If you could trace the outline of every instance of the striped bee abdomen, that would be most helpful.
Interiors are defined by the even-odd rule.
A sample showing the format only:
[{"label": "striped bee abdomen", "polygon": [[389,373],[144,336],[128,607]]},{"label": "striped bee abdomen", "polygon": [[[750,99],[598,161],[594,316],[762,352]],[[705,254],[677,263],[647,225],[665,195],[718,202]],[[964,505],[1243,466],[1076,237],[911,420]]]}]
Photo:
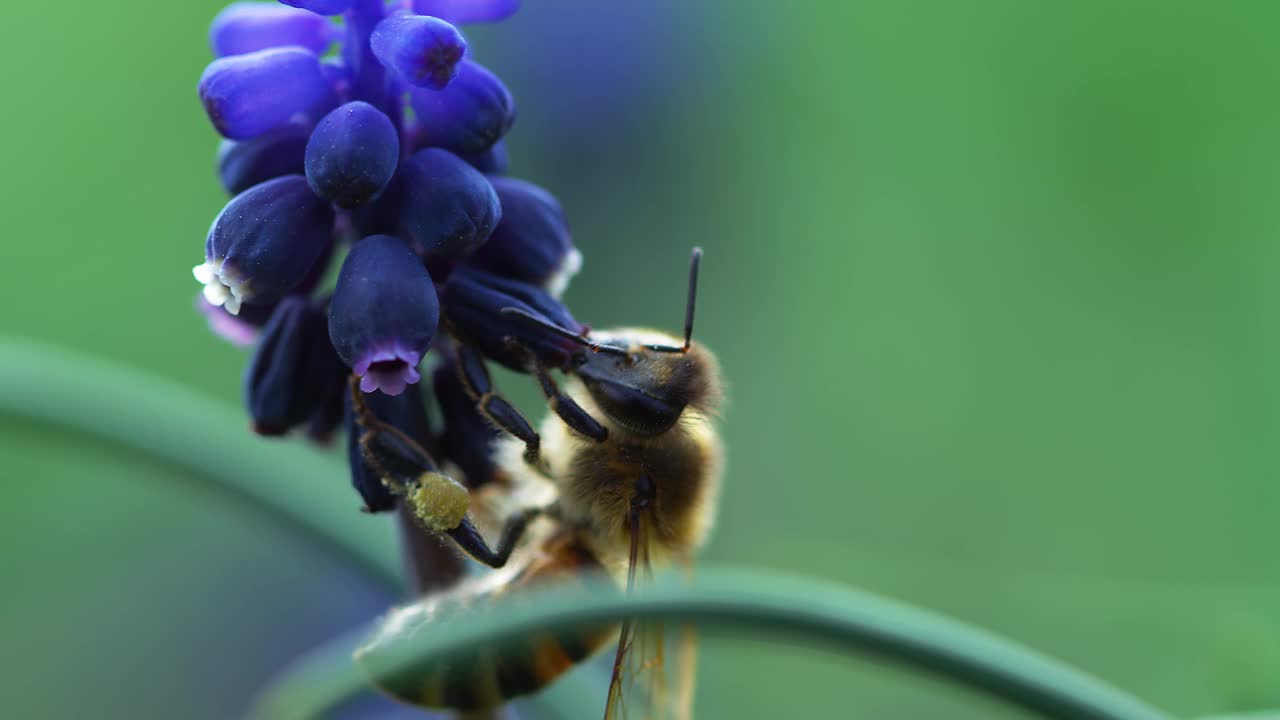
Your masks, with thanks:
[{"label": "striped bee abdomen", "polygon": [[384,621],[377,635],[356,653],[356,660],[371,673],[382,690],[403,701],[427,707],[468,711],[492,707],[542,689],[576,664],[588,658],[610,641],[617,628],[610,626],[583,626],[555,632],[539,632],[503,646],[477,648],[439,663],[425,663],[388,675],[377,672],[377,649],[381,642],[412,633],[430,631],[430,625],[454,619],[484,602],[523,587],[542,584],[585,586],[586,580],[603,572],[595,556],[571,533],[558,533],[544,543],[541,552],[511,572],[497,572],[445,593],[396,610]]}]

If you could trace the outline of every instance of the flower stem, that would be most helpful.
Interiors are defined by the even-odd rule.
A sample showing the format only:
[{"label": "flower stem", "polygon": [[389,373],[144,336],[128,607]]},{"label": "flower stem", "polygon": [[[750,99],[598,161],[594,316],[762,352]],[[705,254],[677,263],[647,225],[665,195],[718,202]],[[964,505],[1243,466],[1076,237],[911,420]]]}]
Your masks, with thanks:
[{"label": "flower stem", "polygon": [[410,592],[418,596],[440,591],[454,584],[463,577],[465,569],[462,559],[438,536],[434,536],[421,529],[403,505],[395,512],[406,571],[411,581]]},{"label": "flower stem", "polygon": [[384,19],[386,11],[383,0],[356,0],[345,16],[347,35],[344,50],[346,54],[345,60],[351,72],[351,99],[367,102],[387,114],[403,137],[398,105],[391,92],[390,83],[385,69],[373,54],[370,45],[370,37],[378,23]]},{"label": "flower stem", "polygon": [[[867,654],[937,676],[1047,717],[1063,720],[1168,720],[1169,716],[1100,681],[1009,641],[961,623],[827,582],[760,571],[708,569],[692,585],[668,576],[629,599],[605,582],[589,590],[556,588],[534,590],[498,601],[494,607],[433,627],[431,633],[409,634],[379,647],[377,657],[363,656],[364,665],[382,676],[438,664],[458,654],[546,632],[632,617],[665,617],[692,620],[706,630],[732,629],[753,634],[773,633],[792,642],[833,646],[849,652]],[[256,717],[287,718],[313,717],[367,687],[370,677],[350,659],[360,638],[349,634],[317,650],[310,662],[280,676],[258,702]],[[603,706],[603,684],[595,698],[574,695],[574,705],[560,710],[576,718]]]}]

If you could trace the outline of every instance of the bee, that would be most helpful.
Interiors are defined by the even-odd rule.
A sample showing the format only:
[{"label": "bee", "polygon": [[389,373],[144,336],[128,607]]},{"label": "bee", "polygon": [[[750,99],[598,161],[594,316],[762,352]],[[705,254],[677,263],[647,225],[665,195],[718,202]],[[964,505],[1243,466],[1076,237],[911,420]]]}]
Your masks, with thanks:
[{"label": "bee", "polygon": [[[552,411],[541,425],[541,463],[531,463],[522,438],[504,438],[494,453],[509,480],[505,488],[493,483],[472,491],[442,472],[428,453],[402,433],[373,416],[353,383],[353,404],[362,433],[359,442],[367,463],[404,502],[423,530],[449,538],[468,556],[496,570],[391,614],[383,629],[441,621],[478,601],[542,582],[576,582],[604,571],[629,592],[657,564],[690,563],[713,525],[723,468],[722,444],[714,423],[723,398],[718,362],[709,350],[691,341],[700,253],[696,248],[691,263],[684,340],[657,331],[627,328],[581,335],[561,327],[555,331],[583,348],[563,391],[548,392]],[[513,649],[456,662],[383,685],[396,697],[416,704],[469,711],[493,707],[546,686],[566,670],[604,648],[615,630],[586,627],[572,637],[543,634]],[[638,674],[661,677],[663,630],[659,623],[621,623],[604,718],[621,717],[624,687]],[[472,513],[496,502],[503,526],[495,548],[488,545]],[[579,431],[556,406],[562,396],[606,431],[589,435]],[[512,314],[547,329],[555,324],[517,308]],[[649,698],[651,707],[666,702]]]}]

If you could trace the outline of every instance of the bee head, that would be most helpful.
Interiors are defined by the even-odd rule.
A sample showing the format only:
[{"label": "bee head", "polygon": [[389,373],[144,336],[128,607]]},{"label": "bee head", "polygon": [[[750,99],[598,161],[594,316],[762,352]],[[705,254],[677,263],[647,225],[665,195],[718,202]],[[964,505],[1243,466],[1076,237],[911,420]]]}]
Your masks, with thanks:
[{"label": "bee head", "polygon": [[714,356],[698,344],[682,346],[679,340],[665,334],[639,329],[619,329],[592,333],[592,340],[613,348],[625,348],[626,352],[587,352],[575,372],[600,410],[617,424],[638,435],[655,436],[667,431],[678,421],[686,408],[691,406],[707,412],[714,411],[719,395],[719,374]]},{"label": "bee head", "polygon": [[657,331],[629,328],[580,335],[545,318],[518,307],[502,308],[502,315],[576,343],[581,348],[574,356],[575,372],[601,411],[622,428],[641,436],[656,436],[670,429],[690,405],[704,412],[715,412],[720,398],[720,384],[717,364],[713,355],[692,340],[698,273],[702,251],[695,247],[690,266],[683,340]]},{"label": "bee head", "polygon": [[698,274],[702,252],[700,248],[694,248],[690,266],[683,340],[660,332],[630,328],[592,333],[593,352],[583,354],[576,372],[595,402],[610,419],[630,431],[643,436],[655,436],[668,430],[678,421],[686,408],[691,406],[705,412],[714,412],[720,397],[719,371],[713,354],[692,342]]}]

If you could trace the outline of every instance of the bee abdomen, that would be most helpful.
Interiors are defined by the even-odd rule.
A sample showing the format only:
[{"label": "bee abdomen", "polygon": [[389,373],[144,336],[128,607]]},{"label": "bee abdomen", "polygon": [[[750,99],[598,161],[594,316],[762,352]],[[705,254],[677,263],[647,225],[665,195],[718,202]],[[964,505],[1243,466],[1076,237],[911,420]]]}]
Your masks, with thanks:
[{"label": "bee abdomen", "polygon": [[405,701],[431,708],[447,708],[464,711],[490,708],[535,692],[547,686],[576,664],[584,660],[605,644],[610,636],[609,629],[602,632],[586,629],[569,635],[556,636],[549,633],[539,633],[502,652],[489,654],[468,654],[446,664],[418,669],[412,677],[393,679],[385,684],[383,689]]},{"label": "bee abdomen", "polygon": [[[558,632],[538,632],[501,647],[478,648],[442,662],[416,666],[405,672],[381,679],[380,688],[403,701],[427,707],[470,711],[491,708],[542,689],[575,665],[585,660],[610,641],[615,631],[611,626],[583,625]],[[494,591],[493,595],[505,594],[531,584],[551,583],[585,586],[584,576],[600,567],[595,557],[576,540],[548,543],[546,555],[528,567],[511,583]],[[434,603],[428,623],[448,618],[452,621],[481,596],[440,598]],[[418,631],[429,631],[425,626]]]}]

